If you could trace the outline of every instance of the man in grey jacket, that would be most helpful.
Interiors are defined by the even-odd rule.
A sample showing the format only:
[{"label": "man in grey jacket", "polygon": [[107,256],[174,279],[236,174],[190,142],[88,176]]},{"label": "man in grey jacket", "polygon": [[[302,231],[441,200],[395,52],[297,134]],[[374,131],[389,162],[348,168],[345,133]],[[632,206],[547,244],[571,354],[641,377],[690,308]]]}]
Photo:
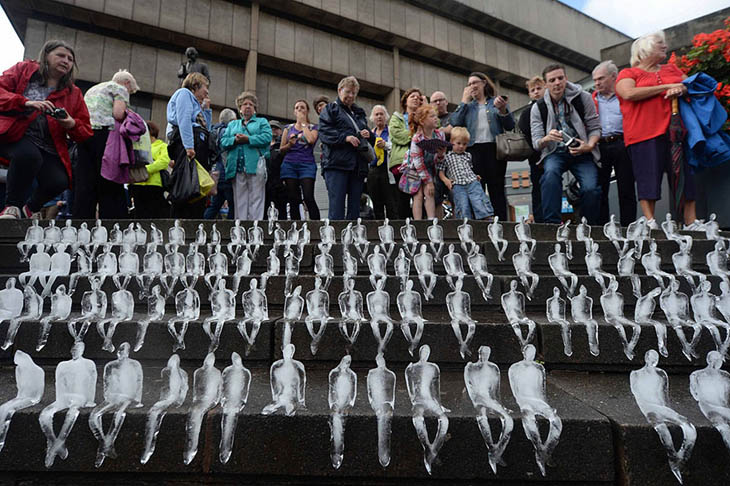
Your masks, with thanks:
[{"label": "man in grey jacket", "polygon": [[581,189],[581,214],[586,217],[589,224],[598,224],[600,207],[601,189],[598,183],[598,167],[600,163],[600,154],[597,147],[601,134],[601,125],[591,96],[578,85],[567,81],[564,65],[552,64],[544,69],[543,74],[547,87],[543,99],[532,105],[530,120],[533,148],[541,153],[538,163],[543,165],[544,173],[540,180],[544,223],[561,223],[562,189],[562,174],[569,169],[578,181]]}]

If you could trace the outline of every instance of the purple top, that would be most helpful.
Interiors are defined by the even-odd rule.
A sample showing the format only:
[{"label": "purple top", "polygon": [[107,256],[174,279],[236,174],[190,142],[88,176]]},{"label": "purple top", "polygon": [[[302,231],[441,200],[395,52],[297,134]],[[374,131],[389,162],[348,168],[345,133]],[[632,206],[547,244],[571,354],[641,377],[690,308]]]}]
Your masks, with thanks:
[{"label": "purple top", "polygon": [[[297,142],[289,148],[285,155],[282,163],[299,164],[315,164],[314,151],[314,144],[309,144],[306,139],[302,131],[296,129],[294,124],[292,124],[287,127],[288,131],[287,135],[290,137],[293,134],[297,136]],[[310,130],[318,130],[318,125],[310,126]]]}]

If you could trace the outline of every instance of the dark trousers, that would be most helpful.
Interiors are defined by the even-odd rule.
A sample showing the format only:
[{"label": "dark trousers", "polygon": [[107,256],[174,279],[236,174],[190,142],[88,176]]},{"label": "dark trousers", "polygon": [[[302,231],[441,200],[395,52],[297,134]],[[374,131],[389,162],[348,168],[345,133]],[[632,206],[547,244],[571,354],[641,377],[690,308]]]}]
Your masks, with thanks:
[{"label": "dark trousers", "polygon": [[613,142],[600,144],[601,160],[601,167],[599,171],[599,184],[602,189],[599,224],[604,224],[608,222],[610,213],[609,202],[609,193],[612,169],[615,173],[619,199],[620,221],[622,226],[626,226],[635,220],[637,211],[637,203],[633,170],[631,160],[622,140],[617,140]]},{"label": "dark trousers", "polygon": [[489,193],[489,197],[494,208],[495,215],[503,221],[507,221],[507,205],[504,180],[507,166],[507,161],[500,161],[496,159],[496,143],[481,143],[472,145],[468,150],[472,155],[472,160],[474,168],[474,172],[481,177],[481,184],[484,189],[485,184]]},{"label": "dark trousers", "polygon": [[[363,178],[359,175],[358,168],[350,170],[327,169],[322,172],[326,180],[329,203],[329,209],[328,216],[330,220],[354,220],[358,218],[360,214],[360,199],[362,194],[363,184]],[[345,213],[345,199],[347,199],[347,210]]]},{"label": "dark trousers", "polygon": [[[286,192],[286,188],[282,182],[278,180],[272,185],[270,179],[267,183],[265,193],[265,211],[267,211],[273,202],[275,208],[277,209],[281,219],[284,219],[287,212],[287,204],[288,200]],[[270,173],[268,177],[271,177]]]},{"label": "dark trousers", "polygon": [[389,219],[398,219],[398,212],[396,206],[395,193],[392,191],[395,185],[389,184],[387,167],[384,162],[380,167],[376,166],[369,169],[367,180],[367,190],[372,200],[374,213],[376,219],[381,220],[385,218],[386,214]]},{"label": "dark trousers", "polygon": [[[217,188],[217,193],[210,198],[210,203],[204,213],[204,219],[216,219],[223,205],[227,201],[228,203],[228,210],[227,219],[231,220],[235,219],[235,207],[233,195],[233,189],[231,183],[227,181],[220,181]],[[220,177],[224,177],[223,172]]]},{"label": "dark trousers", "polygon": [[78,146],[78,160],[73,172],[74,184],[74,194],[73,217],[79,219],[97,219],[96,209],[98,204],[98,218],[121,219],[128,218],[127,200],[123,185],[109,181],[101,176],[101,165],[109,132],[108,129],[93,130],[93,136]]},{"label": "dark trousers", "polygon": [[[209,160],[208,131],[199,127],[193,127],[195,158],[205,169],[209,171],[211,167]],[[172,204],[171,217],[181,219],[202,219],[205,211],[205,199],[191,203],[180,203]],[[186,157],[185,153],[185,149],[177,129],[175,129],[168,145],[168,154],[171,160],[182,160],[182,157]]]},{"label": "dark trousers", "polygon": [[[8,170],[6,188],[6,205],[21,208],[27,203],[32,212],[38,212],[46,202],[61,194],[69,185],[69,178],[64,166],[58,155],[51,154],[38,148],[29,138],[25,137],[16,142],[0,145],[0,156],[9,160],[10,164]],[[28,196],[35,180],[37,184],[28,201]]]},{"label": "dark trousers", "polygon": [[530,165],[530,178],[532,186],[531,196],[532,200],[532,212],[535,223],[543,223],[544,219],[542,207],[542,197],[541,193],[540,180],[544,171],[542,165]]},{"label": "dark trousers", "polygon": [[137,219],[161,219],[168,218],[170,213],[170,206],[164,195],[164,191],[161,186],[131,184],[129,188],[131,195],[134,200],[134,214]]},{"label": "dark trousers", "polygon": [[[286,178],[284,181],[291,213],[289,219],[296,220],[301,220],[300,205],[303,200],[308,212],[310,220],[320,220],[320,212],[314,196],[314,190],[315,178],[309,178],[295,179],[293,178]],[[279,218],[284,219],[286,213],[282,213]]]}]

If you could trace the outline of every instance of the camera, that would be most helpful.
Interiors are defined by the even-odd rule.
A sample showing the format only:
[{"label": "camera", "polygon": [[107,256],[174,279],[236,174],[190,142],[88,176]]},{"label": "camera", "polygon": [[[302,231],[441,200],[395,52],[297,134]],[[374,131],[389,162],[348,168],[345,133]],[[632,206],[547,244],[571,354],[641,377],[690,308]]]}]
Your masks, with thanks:
[{"label": "camera", "polygon": [[47,111],[46,114],[58,120],[65,119],[69,116],[68,115],[67,111],[63,108],[55,108],[55,109]]},{"label": "camera", "polygon": [[580,141],[575,138],[563,133],[563,141],[567,148],[575,148],[579,146],[580,146]]}]

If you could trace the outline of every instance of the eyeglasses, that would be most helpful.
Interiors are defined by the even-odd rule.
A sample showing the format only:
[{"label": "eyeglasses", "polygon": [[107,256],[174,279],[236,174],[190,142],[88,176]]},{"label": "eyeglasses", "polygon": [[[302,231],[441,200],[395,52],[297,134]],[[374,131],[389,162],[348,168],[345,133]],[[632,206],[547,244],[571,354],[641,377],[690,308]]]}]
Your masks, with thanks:
[{"label": "eyeglasses", "polygon": [[434,103],[446,102],[447,101],[444,97],[444,99],[432,99],[431,102]]}]

